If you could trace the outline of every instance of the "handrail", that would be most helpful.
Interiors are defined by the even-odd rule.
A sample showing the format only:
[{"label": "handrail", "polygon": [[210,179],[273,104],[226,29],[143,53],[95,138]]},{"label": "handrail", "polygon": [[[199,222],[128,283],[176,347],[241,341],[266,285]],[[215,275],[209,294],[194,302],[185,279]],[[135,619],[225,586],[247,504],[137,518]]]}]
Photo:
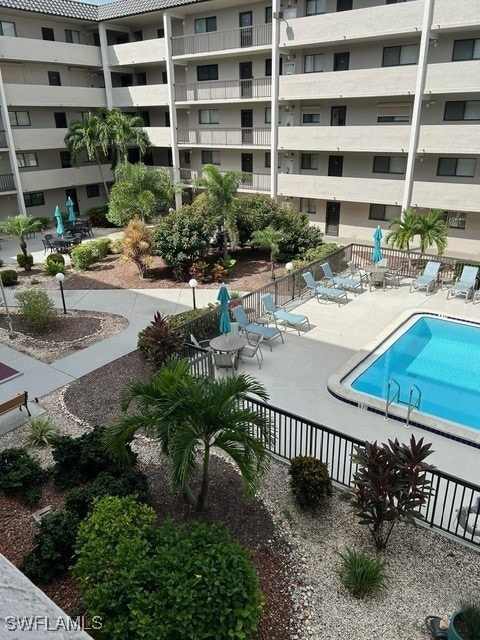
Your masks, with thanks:
[{"label": "handrail", "polygon": [[[409,395],[409,402],[408,406],[407,417],[405,425],[406,429],[410,427],[410,417],[412,412],[415,408],[419,409],[422,395],[419,388],[416,384],[412,384]],[[412,402],[413,394],[415,389],[418,393],[417,399],[415,403]]]},{"label": "handrail", "polygon": [[[389,378],[387,385],[387,395],[385,407],[385,412],[384,419],[387,420],[389,419],[388,415],[388,411],[389,407],[395,400],[400,401],[400,396],[401,388],[399,383],[393,378]],[[397,391],[390,400],[390,393],[391,387],[393,383],[397,386]]]}]

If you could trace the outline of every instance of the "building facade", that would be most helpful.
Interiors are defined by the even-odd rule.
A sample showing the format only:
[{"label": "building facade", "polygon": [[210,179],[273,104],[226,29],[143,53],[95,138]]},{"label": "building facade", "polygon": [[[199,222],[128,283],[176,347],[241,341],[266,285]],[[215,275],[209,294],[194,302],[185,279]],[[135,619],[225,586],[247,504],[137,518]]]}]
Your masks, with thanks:
[{"label": "building facade", "polygon": [[[71,196],[81,213],[106,201],[98,164],[85,161],[72,168],[63,141],[69,122],[98,107],[119,107],[122,111],[141,116],[153,146],[147,164],[170,167],[174,177],[188,185],[207,163],[249,174],[240,191],[266,193],[303,211],[331,238],[338,236],[370,241],[373,227],[384,227],[406,207],[445,210],[449,227],[449,251],[480,250],[480,10],[479,0],[407,0],[246,0],[240,5],[232,0],[123,0],[99,6],[68,0],[0,0],[0,218],[21,212],[48,217]],[[102,169],[108,180],[114,179],[105,158]]]}]

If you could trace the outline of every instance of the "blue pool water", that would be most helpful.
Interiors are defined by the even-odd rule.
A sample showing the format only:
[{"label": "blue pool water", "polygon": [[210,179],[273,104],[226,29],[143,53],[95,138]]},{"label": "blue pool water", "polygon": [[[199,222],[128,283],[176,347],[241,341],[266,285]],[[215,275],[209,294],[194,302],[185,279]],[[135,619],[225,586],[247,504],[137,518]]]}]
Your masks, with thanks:
[{"label": "blue pool water", "polygon": [[386,399],[388,381],[393,377],[401,387],[400,401],[408,404],[410,390],[413,383],[421,390],[421,402],[419,411],[480,430],[480,327],[433,317],[421,317],[365,370],[351,385],[355,390],[381,398]]}]

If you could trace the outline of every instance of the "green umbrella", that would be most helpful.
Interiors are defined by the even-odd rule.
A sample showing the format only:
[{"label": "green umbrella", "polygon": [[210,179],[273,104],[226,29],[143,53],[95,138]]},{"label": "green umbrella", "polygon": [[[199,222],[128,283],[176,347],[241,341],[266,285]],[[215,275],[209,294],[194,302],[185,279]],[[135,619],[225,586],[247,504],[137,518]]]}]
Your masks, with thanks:
[{"label": "green umbrella", "polygon": [[230,296],[227,288],[225,284],[222,284],[217,295],[217,299],[220,303],[220,333],[227,334],[231,332],[231,323],[230,318],[229,307],[228,303],[230,299]]},{"label": "green umbrella", "polygon": [[58,235],[63,235],[65,232],[65,228],[64,228],[62,215],[58,206],[57,205],[54,214],[56,221],[56,230]]}]

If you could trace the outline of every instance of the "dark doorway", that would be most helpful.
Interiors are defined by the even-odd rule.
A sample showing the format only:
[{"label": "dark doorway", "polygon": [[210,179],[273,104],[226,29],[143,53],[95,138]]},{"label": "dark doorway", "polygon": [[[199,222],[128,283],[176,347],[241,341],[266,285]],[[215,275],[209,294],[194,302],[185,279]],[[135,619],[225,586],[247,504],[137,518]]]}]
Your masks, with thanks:
[{"label": "dark doorway", "polygon": [[336,11],[339,12],[350,10],[352,10],[353,6],[353,0],[337,0],[337,4]]},{"label": "dark doorway", "polygon": [[252,79],[253,75],[252,68],[252,62],[250,61],[246,62],[239,63],[239,73],[241,88],[241,98],[252,98]]},{"label": "dark doorway", "polygon": [[241,110],[241,119],[242,141],[243,144],[253,144],[253,110]]},{"label": "dark doorway", "polygon": [[54,114],[55,124],[56,128],[66,128],[68,127],[66,113],[64,112],[54,112]]},{"label": "dark doorway", "polygon": [[[74,204],[74,211],[78,218],[79,215],[80,217],[80,210],[78,201],[77,192],[75,188],[69,188],[71,189],[66,189],[65,192],[66,199],[67,201],[69,196],[70,197]],[[66,210],[66,206],[65,204],[65,208]]]},{"label": "dark doorway", "polygon": [[244,185],[252,185],[253,181],[253,154],[249,153],[241,153],[241,169],[242,173],[246,174],[245,178],[243,182]]},{"label": "dark doorway", "polygon": [[248,47],[252,46],[252,32],[253,16],[252,11],[246,11],[239,14],[240,40],[240,47]]},{"label": "dark doorway", "polygon": [[49,71],[48,72],[49,85],[54,86],[61,86],[61,77],[59,72],[55,72]]},{"label": "dark doorway", "polygon": [[349,52],[344,52],[340,53],[334,53],[333,71],[340,71],[349,69],[349,56],[350,56]]},{"label": "dark doorway", "polygon": [[346,122],[346,106],[332,106],[331,109],[331,126],[345,126]]},{"label": "dark doorway", "polygon": [[338,236],[339,234],[340,202],[327,202],[326,207],[326,220],[325,235],[334,236]]},{"label": "dark doorway", "polygon": [[328,176],[342,177],[343,173],[343,156],[339,155],[329,155],[328,172]]}]

